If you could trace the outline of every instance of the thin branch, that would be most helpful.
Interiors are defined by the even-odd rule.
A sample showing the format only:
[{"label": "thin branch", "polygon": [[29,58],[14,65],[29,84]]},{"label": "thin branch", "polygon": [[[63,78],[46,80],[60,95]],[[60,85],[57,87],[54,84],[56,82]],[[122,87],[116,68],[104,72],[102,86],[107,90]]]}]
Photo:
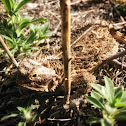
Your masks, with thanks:
[{"label": "thin branch", "polygon": [[117,29],[116,31],[113,27],[111,30],[110,28],[110,33],[114,38],[114,40],[115,38],[117,42],[121,43],[126,45],[126,41],[122,38],[116,34]]},{"label": "thin branch", "polygon": [[110,57],[105,60],[104,61],[104,62],[108,62],[112,60],[123,56],[126,55],[126,49],[125,51],[119,52],[114,55]]},{"label": "thin branch", "polygon": [[2,45],[4,49],[12,61],[14,65],[18,68],[18,64],[14,57],[9,50],[4,41],[4,40],[0,34],[0,42]]},{"label": "thin branch", "polygon": [[65,119],[60,119],[48,118],[49,121],[59,121],[63,122],[64,121],[68,121],[73,120],[71,118]]},{"label": "thin branch", "polygon": [[126,50],[118,53],[117,53],[114,55],[110,57],[105,60],[102,61],[102,63],[95,67],[93,70],[94,71],[100,67],[104,64],[112,61],[113,60],[123,56],[126,55]]},{"label": "thin branch", "polygon": [[121,63],[120,61],[119,63],[119,61],[115,59],[111,61],[111,63],[116,65],[116,66],[121,68],[122,66],[122,69],[126,70],[126,65]]},{"label": "thin branch", "polygon": [[63,51],[64,65],[64,69],[65,83],[65,87],[64,85],[66,97],[65,96],[66,100],[65,98],[66,101],[66,104],[69,104],[70,95],[71,87],[71,75],[70,77],[71,71],[71,62],[70,57],[71,59],[70,52],[70,0],[60,0],[61,9],[62,25],[62,47]]}]

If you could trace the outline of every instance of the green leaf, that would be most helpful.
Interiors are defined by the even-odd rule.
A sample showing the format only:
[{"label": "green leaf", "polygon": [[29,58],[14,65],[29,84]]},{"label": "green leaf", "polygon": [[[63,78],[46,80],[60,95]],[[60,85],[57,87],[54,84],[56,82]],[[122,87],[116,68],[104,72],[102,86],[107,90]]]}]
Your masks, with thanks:
[{"label": "green leaf", "polygon": [[51,35],[52,34],[54,33],[50,31],[47,32],[43,35],[46,37],[47,37]]},{"label": "green leaf", "polygon": [[106,91],[105,87],[98,84],[91,84],[92,88],[94,89],[102,95],[104,96],[104,99],[105,97],[108,102],[109,100],[109,96],[107,92]]},{"label": "green leaf", "polygon": [[42,34],[44,35],[47,31],[50,25],[50,23],[48,22],[46,22],[43,27],[42,30]]},{"label": "green leaf", "polygon": [[25,111],[25,108],[17,106],[19,107],[16,108],[20,111]]},{"label": "green leaf", "polygon": [[26,22],[30,22],[33,18],[34,17],[27,17],[29,16],[25,17],[24,18],[20,20],[20,25]]},{"label": "green leaf", "polygon": [[12,24],[10,23],[8,23],[8,29],[12,30],[10,29],[12,29]]},{"label": "green leaf", "polygon": [[15,0],[10,0],[11,10],[12,8],[13,12],[16,4]]},{"label": "green leaf", "polygon": [[122,112],[126,113],[126,107],[121,108],[117,109],[115,113],[114,112],[115,115],[121,113]]},{"label": "green leaf", "polygon": [[2,0],[3,3],[9,14],[11,11],[11,7],[10,0]]},{"label": "green leaf", "polygon": [[119,109],[115,112],[114,113],[114,114],[112,118],[116,120],[126,120],[126,107],[124,107]]},{"label": "green leaf", "polygon": [[92,88],[94,89],[102,95],[103,94],[102,89],[103,87],[104,89],[104,87],[98,84],[91,84]]},{"label": "green leaf", "polygon": [[100,120],[101,126],[114,126],[114,122],[113,124],[112,120],[108,119],[102,119]]},{"label": "green leaf", "polygon": [[25,27],[29,25],[29,21],[27,20],[25,21],[18,26],[16,30],[16,32],[18,36],[19,37],[22,31]]},{"label": "green leaf", "polygon": [[15,47],[10,48],[11,53],[14,54],[18,52],[19,51],[17,46],[13,46]]},{"label": "green leaf", "polygon": [[107,94],[109,95],[109,98],[111,105],[114,101],[114,92],[115,94],[114,89],[114,85],[112,81],[107,77],[105,75],[104,81],[105,79],[105,85]]},{"label": "green leaf", "polygon": [[32,0],[22,0],[15,9],[15,13],[22,7],[27,3]]},{"label": "green leaf", "polygon": [[6,41],[9,41],[13,43],[13,39],[12,38],[5,35],[1,35],[5,38],[3,39],[6,39]]},{"label": "green leaf", "polygon": [[121,98],[120,102],[126,102],[126,91],[124,91]]},{"label": "green leaf", "polygon": [[36,22],[41,21],[46,21],[46,19],[42,18],[40,18],[38,19],[30,21],[29,19],[24,20],[18,27],[17,26],[16,32],[18,35],[19,37],[21,33],[21,32],[23,29],[24,28],[29,25]]},{"label": "green leaf", "polygon": [[15,32],[13,32],[13,37],[16,38],[17,38],[17,33]]},{"label": "green leaf", "polygon": [[102,118],[93,117],[89,117],[87,121],[86,122],[91,124],[96,123],[100,123],[100,119]]},{"label": "green leaf", "polygon": [[115,97],[114,95],[115,102],[119,102],[121,99],[123,92],[123,87],[120,87],[116,88],[115,93]]},{"label": "green leaf", "polygon": [[126,111],[120,111],[122,112],[115,113],[113,117],[113,119],[118,120],[116,121],[126,120]]},{"label": "green leaf", "polygon": [[20,122],[19,121],[18,126],[26,126],[26,122]]},{"label": "green leaf", "polygon": [[[114,105],[114,107],[109,104],[108,105],[106,102],[105,107],[107,111],[107,114],[110,115],[112,114],[110,113],[114,113],[117,109],[116,109]],[[103,115],[104,115],[104,114],[103,113]]]},{"label": "green leaf", "polygon": [[45,38],[46,37],[50,36],[53,32],[48,32],[43,35],[43,34],[40,35],[39,33],[39,40],[41,40]]},{"label": "green leaf", "polygon": [[29,43],[33,43],[34,41],[37,37],[37,31],[33,32],[35,31],[31,31],[31,32],[28,39],[27,39],[26,43],[28,44]]},{"label": "green leaf", "polygon": [[1,118],[1,121],[3,121],[9,118],[14,117],[16,117],[20,114],[16,114],[15,113],[8,115]]},{"label": "green leaf", "polygon": [[44,18],[40,18],[38,19],[33,20],[29,23],[41,22],[46,21],[48,20]]},{"label": "green leaf", "polygon": [[96,92],[93,92],[92,90],[91,95],[91,96],[98,100],[99,101],[104,104],[104,101],[101,95]]},{"label": "green leaf", "polygon": [[106,112],[106,110],[104,106],[101,102],[94,98],[90,96],[87,96],[86,98],[88,102],[92,103],[94,105],[102,110],[105,110]]},{"label": "green leaf", "polygon": [[114,125],[113,121],[109,119],[104,119],[106,118],[102,119],[104,118],[91,117],[89,118],[88,119],[86,122],[92,124],[96,123],[100,123],[101,125],[102,126],[114,126]]},{"label": "green leaf", "polygon": [[115,103],[115,107],[126,107],[126,102],[117,102],[119,103]]}]

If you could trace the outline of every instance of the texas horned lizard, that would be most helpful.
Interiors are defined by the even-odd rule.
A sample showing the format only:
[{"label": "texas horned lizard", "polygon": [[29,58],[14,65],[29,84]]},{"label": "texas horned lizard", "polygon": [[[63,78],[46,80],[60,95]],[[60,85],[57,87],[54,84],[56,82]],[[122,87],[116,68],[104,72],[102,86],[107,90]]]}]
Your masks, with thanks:
[{"label": "texas horned lizard", "polygon": [[25,58],[20,62],[19,67],[16,81],[18,84],[31,89],[33,90],[42,91],[53,91],[60,82],[61,80],[60,76],[57,74],[55,70],[51,68],[48,61],[46,60],[44,60],[41,62],[37,60],[29,58]]}]

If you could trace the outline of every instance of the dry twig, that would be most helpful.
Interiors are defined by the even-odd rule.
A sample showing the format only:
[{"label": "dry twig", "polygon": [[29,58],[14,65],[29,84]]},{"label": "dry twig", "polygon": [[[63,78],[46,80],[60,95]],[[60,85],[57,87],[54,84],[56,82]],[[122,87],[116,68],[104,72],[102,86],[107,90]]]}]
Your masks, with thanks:
[{"label": "dry twig", "polygon": [[121,67],[121,68],[126,70],[126,65],[121,63],[121,61],[120,63],[119,61],[115,59],[111,61],[113,65],[113,62],[116,66]]},{"label": "dry twig", "polygon": [[109,29],[110,29],[110,33],[118,42],[126,45],[126,41],[120,36],[119,36],[116,34],[117,30],[123,28],[125,26],[126,22],[120,22],[122,23],[110,24]]},{"label": "dry twig", "polygon": [[4,41],[1,35],[0,36],[0,41],[4,49],[14,64],[18,69],[18,64],[14,57],[9,50]]},{"label": "dry twig", "polygon": [[[97,69],[103,65],[104,64],[112,61],[113,60],[123,56],[126,55],[126,50],[118,53],[117,53],[114,55],[110,57],[105,60],[101,61],[103,62],[97,66],[93,69],[93,71]],[[114,62],[115,62],[115,61],[114,60]]]},{"label": "dry twig", "polygon": [[70,0],[62,0],[60,1],[61,9],[62,25],[62,47],[63,51],[64,63],[64,70],[65,80],[65,84],[64,88],[65,86],[66,100],[66,104],[69,104],[70,95],[71,87],[71,76],[70,78],[71,70],[71,65],[70,56],[71,58],[70,53]]}]

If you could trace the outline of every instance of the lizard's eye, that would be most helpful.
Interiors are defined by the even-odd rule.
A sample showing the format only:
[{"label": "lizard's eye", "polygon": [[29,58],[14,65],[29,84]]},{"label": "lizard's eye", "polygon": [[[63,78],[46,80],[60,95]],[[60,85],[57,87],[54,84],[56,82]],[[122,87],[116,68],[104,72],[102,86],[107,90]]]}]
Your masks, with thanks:
[{"label": "lizard's eye", "polygon": [[36,77],[38,75],[34,74],[33,73],[33,77]]}]

